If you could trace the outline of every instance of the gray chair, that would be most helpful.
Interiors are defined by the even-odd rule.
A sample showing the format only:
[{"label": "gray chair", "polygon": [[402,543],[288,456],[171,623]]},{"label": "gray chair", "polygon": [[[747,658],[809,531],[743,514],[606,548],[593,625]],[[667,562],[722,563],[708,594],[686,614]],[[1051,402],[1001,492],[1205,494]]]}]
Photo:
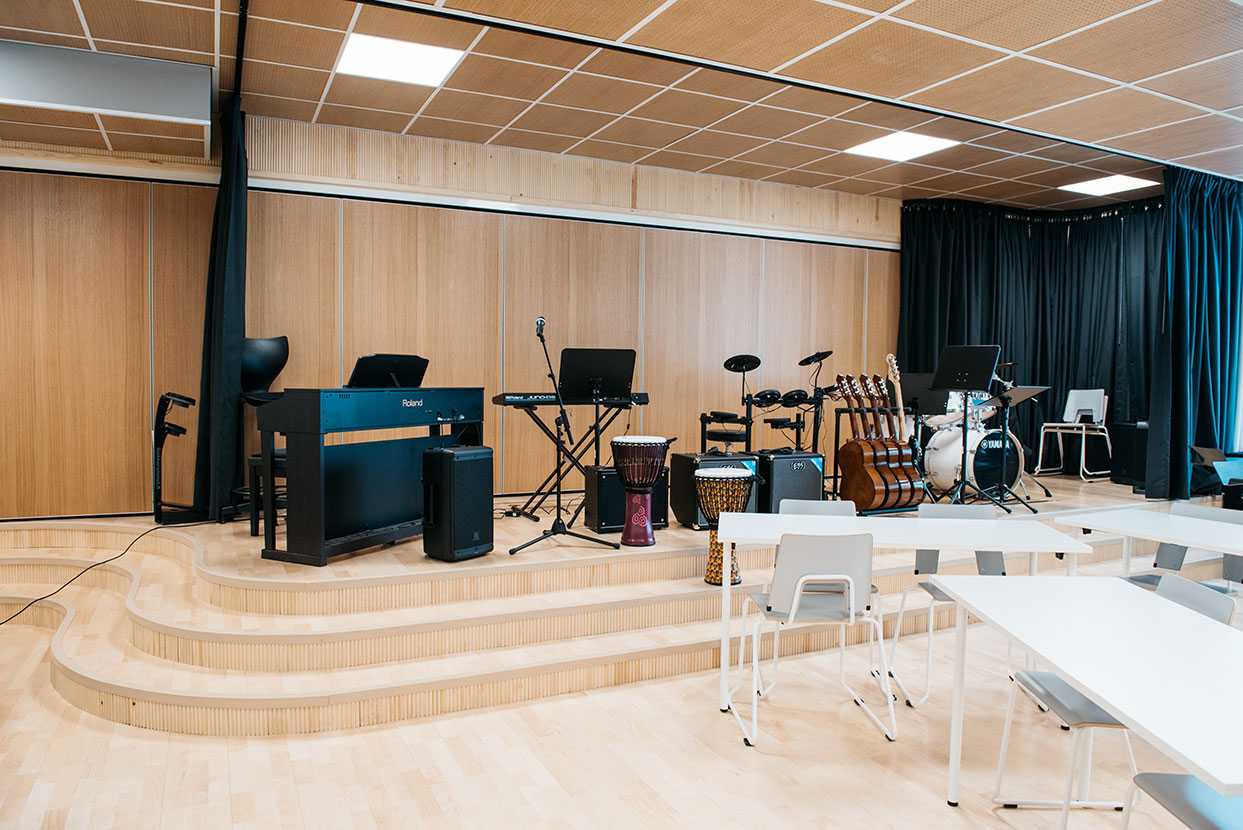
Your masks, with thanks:
[{"label": "gray chair", "polygon": [[[1110,476],[1110,470],[1088,470],[1086,445],[1089,438],[1103,438],[1108,455],[1112,458],[1112,446],[1105,420],[1108,398],[1103,389],[1073,389],[1068,392],[1062,422],[1045,422],[1041,427],[1039,452],[1035,475],[1065,472],[1064,435],[1071,434],[1080,437],[1079,477],[1085,481],[1101,480]],[[1055,435],[1058,443],[1059,466],[1054,469],[1044,466],[1043,456],[1048,435]],[[1088,416],[1091,420],[1081,421],[1081,416]]]},{"label": "gray chair", "polygon": [[1225,797],[1192,775],[1167,773],[1144,773],[1135,776],[1128,797],[1121,830],[1128,830],[1135,797],[1142,790],[1185,826],[1194,830],[1243,830],[1243,796]]},{"label": "gray chair", "polygon": [[[1000,796],[1017,692],[1020,685],[1032,697],[1044,703],[1073,732],[1070,767],[1062,808],[1061,827],[1066,828],[1070,808],[1127,809],[1133,802],[1139,778],[1129,734],[1121,723],[1052,672],[1021,671],[1016,674],[1016,682],[1011,688],[1003,735],[993,801],[1008,807],[1032,806],[1043,807],[1056,806],[1060,803],[1044,800],[1017,800]],[[1090,757],[1090,735],[1097,729],[1121,730],[1135,783],[1122,802],[1090,801],[1088,791],[1090,770],[1080,777],[1080,769],[1086,757]],[[1234,610],[1234,600],[1210,588],[1174,574],[1164,574],[1157,586],[1156,594],[1224,624],[1228,623]],[[1075,780],[1082,777],[1078,799],[1073,798]]]},{"label": "gray chair", "polygon": [[[915,708],[926,703],[930,694],[931,669],[933,658],[933,633],[935,612],[938,606],[953,605],[953,600],[929,582],[921,581],[903,591],[889,654],[890,675],[903,696],[908,707]],[[916,699],[892,667],[897,645],[902,633],[904,616],[909,594],[912,589],[922,590],[929,595],[925,681],[923,693]],[[942,518],[984,520],[996,518],[996,509],[990,505],[921,504],[918,509],[918,518]],[[977,572],[982,575],[1005,575],[1005,555],[998,551],[976,551]],[[929,576],[937,573],[939,568],[939,550],[916,549],[914,575]]]},{"label": "gray chair", "polygon": [[[770,590],[747,592],[744,603],[751,602],[759,612],[751,627],[752,663],[751,683],[753,707],[750,734],[757,741],[759,733],[758,710],[764,688],[760,672],[760,640],[763,627],[770,625],[779,628],[792,624],[806,622],[837,624],[839,631],[839,682],[853,700],[890,741],[896,740],[896,718],[883,647],[879,649],[882,669],[877,681],[887,707],[887,725],[845,680],[846,627],[858,624],[868,625],[870,642],[883,642],[883,627],[877,604],[878,592],[872,581],[873,542],[870,534],[843,535],[830,537],[786,534],[781,538]],[[813,583],[832,583],[841,587],[837,593],[813,592],[806,590]],[[754,745],[753,741],[744,738],[746,745]]]}]

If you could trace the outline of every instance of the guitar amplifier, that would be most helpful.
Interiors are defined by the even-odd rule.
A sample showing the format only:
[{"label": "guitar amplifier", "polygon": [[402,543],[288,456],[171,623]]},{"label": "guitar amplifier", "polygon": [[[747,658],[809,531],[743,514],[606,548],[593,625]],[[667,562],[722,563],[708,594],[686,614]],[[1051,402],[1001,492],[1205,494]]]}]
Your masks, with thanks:
[{"label": "guitar amplifier", "polygon": [[423,533],[424,552],[427,556],[440,560],[454,562],[485,555],[493,549],[493,450],[487,447],[454,446],[428,450],[424,455],[423,464],[425,506]]},{"label": "guitar amplifier", "polygon": [[[715,467],[742,467],[757,475],[758,459],[754,454],[730,453],[675,453],[671,455],[670,474],[670,505],[679,523],[697,530],[708,530],[708,522],[699,508],[694,479],[696,469]],[[752,488],[745,512],[756,512],[758,482]]]},{"label": "guitar amplifier", "polygon": [[[596,533],[607,533],[623,531],[625,516],[625,490],[614,466],[587,466],[585,479],[584,514],[586,526]],[[653,529],[668,528],[669,470],[666,466],[661,472],[653,488],[651,517]]]},{"label": "guitar amplifier", "polygon": [[824,499],[824,456],[816,453],[781,450],[762,450],[757,452],[759,481],[756,511],[762,513],[778,513],[781,499],[818,500]]}]

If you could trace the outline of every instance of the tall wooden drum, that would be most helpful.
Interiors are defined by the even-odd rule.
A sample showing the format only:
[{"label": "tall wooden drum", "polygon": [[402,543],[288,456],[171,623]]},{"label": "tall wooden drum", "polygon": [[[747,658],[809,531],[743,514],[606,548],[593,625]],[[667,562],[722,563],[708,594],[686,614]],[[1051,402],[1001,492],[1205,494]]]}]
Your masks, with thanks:
[{"label": "tall wooden drum", "polygon": [[668,438],[652,436],[620,436],[612,439],[611,443],[614,465],[626,493],[625,517],[621,543],[628,546],[650,546],[655,544],[651,513],[653,487],[664,467],[669,443]]},{"label": "tall wooden drum", "polygon": [[[721,586],[723,564],[723,547],[718,539],[716,526],[720,513],[745,511],[755,480],[754,474],[747,469],[739,467],[716,467],[696,469],[694,476],[698,505],[710,527],[708,556],[704,579],[708,584]],[[730,585],[740,584],[741,580],[737,557],[731,557]]]}]

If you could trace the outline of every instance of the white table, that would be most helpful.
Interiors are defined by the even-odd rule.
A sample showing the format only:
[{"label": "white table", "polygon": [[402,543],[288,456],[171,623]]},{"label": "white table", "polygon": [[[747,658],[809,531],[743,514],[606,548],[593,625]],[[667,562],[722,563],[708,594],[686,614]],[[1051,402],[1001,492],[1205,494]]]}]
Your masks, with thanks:
[{"label": "white table", "polygon": [[1054,518],[1055,523],[1068,527],[1120,534],[1123,538],[1123,574],[1129,575],[1134,542],[1136,538],[1181,545],[1190,548],[1204,548],[1212,551],[1243,556],[1243,527],[1223,522],[1134,507],[1089,512]]},{"label": "white table", "polygon": [[1243,631],[1224,625],[1119,578],[1046,576],[1029,579],[950,575],[932,577],[932,582],[956,601],[956,657],[950,735],[948,802],[957,807],[962,748],[967,621],[968,613],[1015,639],[1061,677],[1163,753],[1224,795],[1243,795],[1243,718],[1239,717],[1243,676]]},{"label": "white table", "polygon": [[721,596],[720,708],[723,713],[732,707],[728,682],[731,608],[731,587],[727,576],[731,571],[732,551],[730,544],[775,546],[785,534],[816,535],[842,535],[870,533],[876,549],[994,550],[1004,553],[1025,553],[1029,555],[1029,573],[1035,573],[1036,556],[1042,552],[1059,552],[1073,555],[1091,551],[1088,545],[1038,521],[1026,519],[969,520],[892,517],[838,517],[784,514],[722,513],[719,518],[718,539],[724,544]]}]

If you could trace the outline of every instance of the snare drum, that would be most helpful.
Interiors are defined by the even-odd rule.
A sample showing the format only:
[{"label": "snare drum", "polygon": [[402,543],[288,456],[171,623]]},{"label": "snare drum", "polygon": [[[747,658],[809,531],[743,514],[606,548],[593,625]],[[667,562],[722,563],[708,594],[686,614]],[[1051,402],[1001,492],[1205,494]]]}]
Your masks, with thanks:
[{"label": "snare drum", "polygon": [[629,546],[650,546],[655,544],[651,515],[651,500],[652,490],[664,466],[669,443],[668,438],[653,436],[621,436],[611,439],[611,445],[615,468],[626,492],[625,522],[620,543]]},{"label": "snare drum", "polygon": [[[756,477],[750,470],[740,467],[712,467],[695,470],[694,476],[698,506],[710,526],[708,556],[704,579],[708,584],[721,586],[723,564],[723,547],[717,538],[716,524],[722,512],[745,512]],[[741,580],[737,557],[731,557],[730,585],[740,584]]]}]

